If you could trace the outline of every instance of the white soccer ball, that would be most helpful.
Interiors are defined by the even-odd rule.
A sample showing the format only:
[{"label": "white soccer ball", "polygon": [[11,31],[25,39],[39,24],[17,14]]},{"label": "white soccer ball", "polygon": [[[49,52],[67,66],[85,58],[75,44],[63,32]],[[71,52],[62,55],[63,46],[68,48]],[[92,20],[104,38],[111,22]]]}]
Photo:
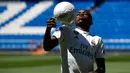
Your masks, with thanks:
[{"label": "white soccer ball", "polygon": [[54,13],[53,11],[54,15],[55,19],[56,17],[56,20],[62,24],[67,25],[73,24],[75,21],[75,17],[76,13],[74,5],[69,2],[63,1],[65,2],[61,2],[56,5],[54,9]]}]

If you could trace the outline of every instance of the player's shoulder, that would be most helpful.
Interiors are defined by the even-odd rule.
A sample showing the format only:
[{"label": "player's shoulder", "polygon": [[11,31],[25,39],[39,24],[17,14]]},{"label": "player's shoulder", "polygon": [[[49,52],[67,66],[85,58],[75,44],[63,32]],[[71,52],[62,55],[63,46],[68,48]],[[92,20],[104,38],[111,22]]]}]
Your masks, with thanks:
[{"label": "player's shoulder", "polygon": [[55,29],[52,34],[52,36],[55,36],[60,37],[61,33],[59,29]]},{"label": "player's shoulder", "polygon": [[57,33],[55,34],[60,34],[60,30],[59,29],[55,29],[52,33],[52,34]]},{"label": "player's shoulder", "polygon": [[92,39],[91,42],[93,45],[97,45],[103,43],[102,41],[103,41],[101,37],[97,35],[90,35]]}]

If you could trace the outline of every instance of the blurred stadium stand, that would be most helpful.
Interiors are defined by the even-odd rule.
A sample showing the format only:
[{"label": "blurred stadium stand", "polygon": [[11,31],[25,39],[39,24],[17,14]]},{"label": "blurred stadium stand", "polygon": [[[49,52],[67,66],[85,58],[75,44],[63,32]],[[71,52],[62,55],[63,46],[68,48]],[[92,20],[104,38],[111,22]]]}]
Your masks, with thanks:
[{"label": "blurred stadium stand", "polygon": [[[42,0],[11,0],[13,1],[7,0],[2,0],[4,1],[0,1],[0,50],[29,50],[32,48],[37,48],[37,46],[41,45],[42,41],[44,36],[43,35],[45,31],[47,19],[53,16],[53,9],[56,4],[63,0],[50,0],[46,1]],[[128,0],[106,0],[106,1],[92,13],[93,19],[93,24],[90,31],[93,35],[94,34],[101,36],[103,38],[105,45],[104,45],[106,50],[130,50],[130,28],[129,30],[130,24],[130,20],[129,22],[130,16],[130,1]],[[102,0],[95,0],[97,1],[91,0],[65,0],[72,2],[75,6],[77,10],[76,11],[80,10],[81,9],[89,9],[95,5],[95,2],[98,2]],[[33,45],[34,46],[30,45],[32,41],[34,42]],[[58,49],[53,49],[56,50]]]}]

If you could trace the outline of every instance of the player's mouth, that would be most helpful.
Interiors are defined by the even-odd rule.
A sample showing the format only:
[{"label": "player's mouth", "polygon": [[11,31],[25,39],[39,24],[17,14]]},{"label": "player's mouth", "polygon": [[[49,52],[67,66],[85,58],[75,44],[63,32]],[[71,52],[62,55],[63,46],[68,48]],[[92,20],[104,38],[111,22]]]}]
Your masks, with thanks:
[{"label": "player's mouth", "polygon": [[84,17],[79,17],[78,20],[79,23],[82,23],[84,19],[82,18]]},{"label": "player's mouth", "polygon": [[82,23],[84,21],[82,20],[78,20],[79,23]]}]

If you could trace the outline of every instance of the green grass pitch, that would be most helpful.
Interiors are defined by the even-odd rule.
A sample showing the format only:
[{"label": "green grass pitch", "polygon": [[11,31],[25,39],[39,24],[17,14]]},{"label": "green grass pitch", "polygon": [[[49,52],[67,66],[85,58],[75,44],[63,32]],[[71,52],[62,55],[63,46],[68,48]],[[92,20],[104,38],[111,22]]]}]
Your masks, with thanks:
[{"label": "green grass pitch", "polygon": [[[0,73],[60,73],[60,55],[58,54],[59,55],[55,54],[47,54],[49,55],[39,56],[23,55],[0,55]],[[106,56],[106,73],[130,73],[130,55],[120,55],[122,56],[118,55],[120,56]]]}]

